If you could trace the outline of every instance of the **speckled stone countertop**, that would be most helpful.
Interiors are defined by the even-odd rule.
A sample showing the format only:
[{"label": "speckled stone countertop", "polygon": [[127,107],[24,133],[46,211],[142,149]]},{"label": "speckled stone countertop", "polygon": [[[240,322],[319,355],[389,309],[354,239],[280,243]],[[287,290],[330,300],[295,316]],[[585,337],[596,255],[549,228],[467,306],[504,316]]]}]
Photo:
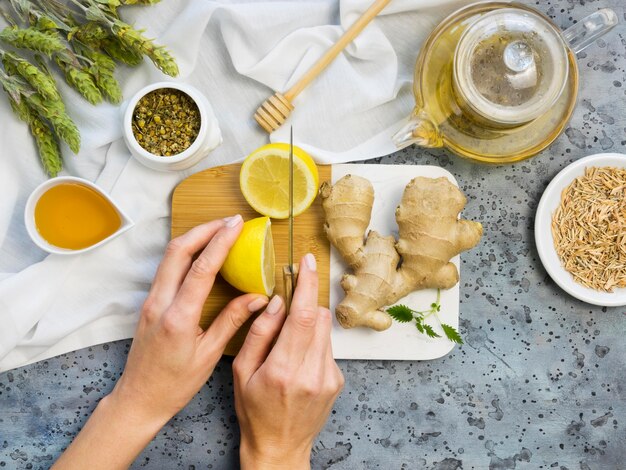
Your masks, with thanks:
[{"label": "speckled stone countertop", "polygon": [[[622,23],[611,35],[580,54],[581,87],[578,107],[568,129],[549,150],[534,159],[511,166],[493,167],[475,165],[443,153],[410,148],[375,161],[385,163],[442,165],[455,175],[470,200],[464,216],[484,223],[485,235],[479,247],[462,256],[461,305],[461,330],[466,342],[442,359],[426,362],[340,361],[347,384],[315,446],[312,461],[314,469],[496,469],[525,469],[614,470],[626,468],[626,308],[596,308],[573,299],[557,287],[540,264],[534,244],[533,227],[535,209],[546,185],[559,170],[580,157],[605,151],[626,153],[626,8],[623,0],[531,2],[564,27],[600,7],[609,6],[617,11]],[[0,375],[0,469],[36,469],[49,467],[89,415],[98,400],[112,388],[125,363],[130,341],[122,341],[81,350]],[[237,469],[238,430],[233,405],[230,360],[223,359],[210,381],[190,404],[164,428],[137,460],[133,468]]]}]

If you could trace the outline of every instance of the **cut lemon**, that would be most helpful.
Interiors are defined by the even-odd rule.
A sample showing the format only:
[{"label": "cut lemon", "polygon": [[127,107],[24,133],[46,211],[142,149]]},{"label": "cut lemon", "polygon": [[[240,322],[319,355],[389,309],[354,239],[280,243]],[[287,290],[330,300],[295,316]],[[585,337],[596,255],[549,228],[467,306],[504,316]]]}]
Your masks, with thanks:
[{"label": "cut lemon", "polygon": [[[240,174],[240,187],[244,197],[253,209],[262,214],[277,219],[284,219],[289,217],[289,144],[277,143],[263,146],[256,150],[247,157],[242,166]],[[317,196],[319,184],[319,177],[317,168],[312,158],[303,150],[294,146],[293,154],[294,166],[293,176],[294,198],[294,216],[301,214],[311,205]]]},{"label": "cut lemon", "polygon": [[231,249],[220,271],[223,278],[234,287],[242,292],[263,294],[268,296],[272,294],[275,286],[275,258],[270,217],[260,217],[245,222],[241,234]]}]

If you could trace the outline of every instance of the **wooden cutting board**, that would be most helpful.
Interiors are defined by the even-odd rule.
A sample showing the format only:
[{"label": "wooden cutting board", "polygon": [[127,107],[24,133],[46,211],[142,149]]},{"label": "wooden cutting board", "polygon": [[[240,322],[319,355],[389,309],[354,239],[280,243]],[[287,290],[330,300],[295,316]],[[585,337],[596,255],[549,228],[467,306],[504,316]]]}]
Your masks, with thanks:
[{"label": "wooden cutting board", "polygon": [[[202,171],[191,176],[179,184],[173,193],[171,234],[173,238],[186,232],[193,227],[211,220],[239,214],[246,220],[261,216],[247,204],[239,188],[239,180],[240,164],[233,164]],[[320,279],[319,304],[329,307],[330,267],[330,247],[323,230],[324,218],[320,200],[318,196],[311,208],[294,220],[294,261],[298,262],[309,251],[316,256]],[[240,293],[218,276],[213,289],[202,310],[201,327],[206,328],[227,303]],[[276,255],[276,293],[283,295],[282,267],[288,264],[288,222],[284,220],[272,220],[272,232]],[[225,355],[235,355],[241,346],[249,328],[250,320],[225,349]],[[320,183],[331,179],[331,166],[318,166]]]}]

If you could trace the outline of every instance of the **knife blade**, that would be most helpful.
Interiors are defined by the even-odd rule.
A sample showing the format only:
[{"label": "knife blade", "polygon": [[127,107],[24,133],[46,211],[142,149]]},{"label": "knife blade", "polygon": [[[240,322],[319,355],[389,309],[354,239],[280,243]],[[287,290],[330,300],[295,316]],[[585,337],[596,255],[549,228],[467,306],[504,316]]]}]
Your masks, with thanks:
[{"label": "knife blade", "polygon": [[294,183],[293,179],[293,128],[291,126],[290,131],[289,173],[289,207],[288,230],[288,265],[283,267],[284,294],[287,311],[288,314],[296,282],[296,271],[293,260],[293,225],[294,221],[293,212]]}]

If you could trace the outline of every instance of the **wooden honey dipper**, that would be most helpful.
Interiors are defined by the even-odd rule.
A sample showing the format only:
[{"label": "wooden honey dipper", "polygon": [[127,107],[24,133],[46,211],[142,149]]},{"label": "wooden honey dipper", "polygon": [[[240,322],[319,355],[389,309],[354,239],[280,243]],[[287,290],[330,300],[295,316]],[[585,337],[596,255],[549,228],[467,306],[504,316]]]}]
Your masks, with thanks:
[{"label": "wooden honey dipper", "polygon": [[294,108],[292,103],[302,90],[308,86],[345,48],[383,9],[391,0],[376,0],[351,26],[339,39],[289,90],[284,93],[277,92],[263,103],[256,111],[254,117],[258,124],[269,133],[278,129],[286,120]]}]

